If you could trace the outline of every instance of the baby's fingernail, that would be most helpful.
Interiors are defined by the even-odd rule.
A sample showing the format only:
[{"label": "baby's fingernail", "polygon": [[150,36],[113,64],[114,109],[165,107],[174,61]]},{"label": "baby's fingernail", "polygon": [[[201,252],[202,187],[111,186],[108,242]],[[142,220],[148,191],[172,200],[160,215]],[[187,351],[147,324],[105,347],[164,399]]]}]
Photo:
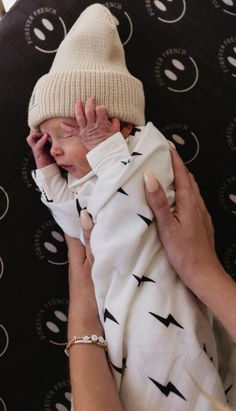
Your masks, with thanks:
[{"label": "baby's fingernail", "polygon": [[150,170],[144,172],[144,181],[147,191],[150,193],[157,191],[159,187],[159,184],[157,180],[152,172],[152,171],[148,171]]},{"label": "baby's fingernail", "polygon": [[89,214],[86,210],[81,210],[80,216],[81,220],[81,225],[83,229],[88,230],[89,230],[93,228],[93,222]]},{"label": "baby's fingernail", "polygon": [[172,148],[176,149],[176,146],[175,145],[172,141],[168,140],[167,140],[169,144]]}]

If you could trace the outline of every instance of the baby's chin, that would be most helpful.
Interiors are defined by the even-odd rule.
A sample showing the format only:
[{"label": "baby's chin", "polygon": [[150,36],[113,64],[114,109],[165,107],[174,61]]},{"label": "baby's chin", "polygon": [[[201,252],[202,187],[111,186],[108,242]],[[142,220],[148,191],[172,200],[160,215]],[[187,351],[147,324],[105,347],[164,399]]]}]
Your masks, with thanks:
[{"label": "baby's chin", "polygon": [[80,179],[90,172],[91,170],[92,169],[84,170],[79,170],[72,166],[71,166],[69,171],[68,169],[68,174],[69,174],[75,178]]}]

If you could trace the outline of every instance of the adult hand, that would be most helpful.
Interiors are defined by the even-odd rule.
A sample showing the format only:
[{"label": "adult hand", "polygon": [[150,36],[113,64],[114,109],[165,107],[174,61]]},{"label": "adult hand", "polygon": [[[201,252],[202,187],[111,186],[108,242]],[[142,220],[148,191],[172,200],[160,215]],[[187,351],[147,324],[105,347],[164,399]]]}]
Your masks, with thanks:
[{"label": "adult hand", "polygon": [[149,204],[152,209],[155,216],[159,235],[170,262],[185,284],[190,287],[195,275],[198,275],[202,267],[205,269],[219,264],[214,247],[214,232],[211,219],[203,200],[200,194],[198,186],[193,176],[184,165],[176,150],[171,148],[172,163],[174,172],[176,195],[176,207],[173,213],[170,210],[166,196],[162,187],[154,177],[150,171],[146,172],[144,178],[146,189],[146,196]]},{"label": "adult hand", "polygon": [[62,121],[61,126],[65,131],[72,132],[77,136],[80,137],[82,142],[87,149],[89,151],[108,138],[112,136],[116,132],[120,131],[120,121],[116,118],[109,119],[106,107],[102,105],[95,106],[94,99],[93,97],[89,97],[84,105],[82,101],[75,101],[75,117],[78,123],[78,127],[73,127]]},{"label": "adult hand", "polygon": [[46,167],[46,166],[55,162],[54,158],[50,155],[50,150],[47,145],[48,140],[48,136],[47,133],[43,134],[41,132],[37,131],[31,131],[29,135],[27,136],[26,140],[28,144],[31,148],[33,153],[37,168],[41,168]]},{"label": "adult hand", "polygon": [[213,229],[211,219],[199,191],[198,186],[194,178],[185,167],[176,150],[172,148],[171,150],[173,170],[175,178],[176,198],[176,204],[175,211],[171,213],[165,193],[162,187],[150,171],[146,172],[144,177],[147,199],[156,219],[157,228],[161,240],[171,264],[182,280],[214,314],[217,317],[236,343],[236,319],[235,315],[236,307],[236,284],[230,276],[226,273],[217,256],[214,248]]}]

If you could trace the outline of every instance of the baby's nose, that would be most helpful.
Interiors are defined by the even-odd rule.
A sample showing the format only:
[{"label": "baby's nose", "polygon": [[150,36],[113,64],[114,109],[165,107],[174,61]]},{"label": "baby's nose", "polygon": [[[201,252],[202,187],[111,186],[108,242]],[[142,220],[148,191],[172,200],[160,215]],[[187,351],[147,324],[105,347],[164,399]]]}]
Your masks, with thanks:
[{"label": "baby's nose", "polygon": [[59,144],[55,143],[54,144],[52,143],[50,151],[50,154],[54,157],[58,156],[63,154],[63,151]]}]

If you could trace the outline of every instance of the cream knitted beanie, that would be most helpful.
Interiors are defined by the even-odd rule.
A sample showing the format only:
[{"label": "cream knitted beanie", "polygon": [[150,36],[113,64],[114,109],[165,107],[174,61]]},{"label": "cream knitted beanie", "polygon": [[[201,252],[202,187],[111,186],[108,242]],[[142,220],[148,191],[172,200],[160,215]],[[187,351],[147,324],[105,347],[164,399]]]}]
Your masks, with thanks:
[{"label": "cream knitted beanie", "polygon": [[59,47],[49,73],[41,77],[35,85],[29,104],[28,121],[30,129],[37,129],[40,123],[50,118],[57,117],[65,117],[74,118],[74,104],[76,100],[86,101],[89,96],[94,96],[96,105],[104,104],[110,117],[116,116],[123,121],[141,126],[145,124],[144,111],[144,93],[142,83],[130,74],[126,66],[124,50],[112,14],[105,6],[95,3],[84,10],[76,21]]}]

